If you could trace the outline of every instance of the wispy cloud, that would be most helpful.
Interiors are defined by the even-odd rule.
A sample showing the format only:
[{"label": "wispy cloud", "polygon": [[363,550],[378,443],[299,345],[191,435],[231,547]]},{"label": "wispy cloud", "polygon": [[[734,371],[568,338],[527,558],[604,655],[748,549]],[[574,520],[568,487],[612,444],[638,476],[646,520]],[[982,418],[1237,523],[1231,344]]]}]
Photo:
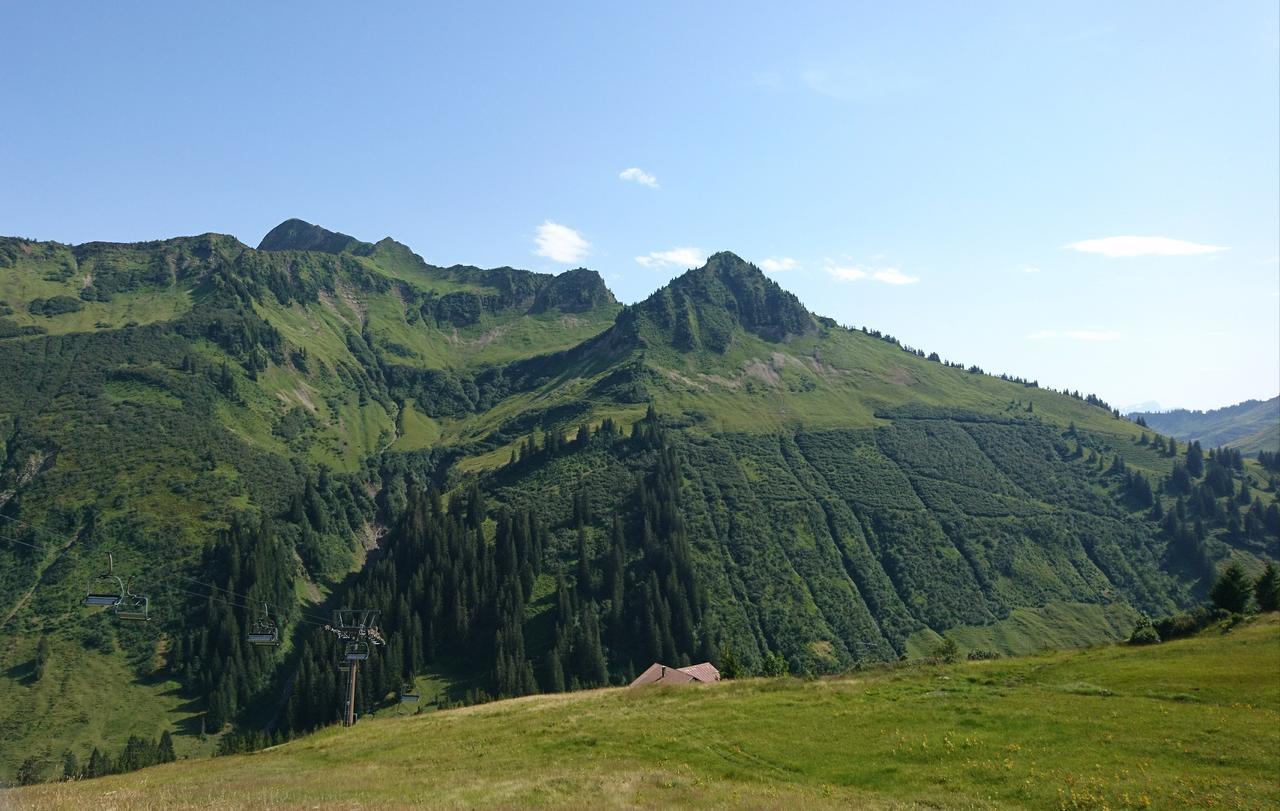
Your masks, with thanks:
[{"label": "wispy cloud", "polygon": [[1020,269],[1020,271],[1025,274],[1034,274],[1042,272],[1039,267],[1031,266],[1025,266]]},{"label": "wispy cloud", "polygon": [[1114,258],[1142,256],[1184,256],[1210,254],[1228,250],[1229,248],[1157,236],[1115,236],[1106,238],[1080,241],[1068,244],[1063,248],[1082,252],[1099,254]]},{"label": "wispy cloud", "polygon": [[858,265],[840,265],[828,259],[825,271],[836,280],[846,282],[868,280],[893,285],[906,285],[918,283],[921,279],[907,274],[895,267],[870,267]]},{"label": "wispy cloud", "polygon": [[676,267],[685,269],[699,267],[705,263],[707,256],[706,252],[699,248],[693,247],[679,247],[668,250],[652,252],[644,256],[634,257],[637,263],[648,268]]},{"label": "wispy cloud", "polygon": [[590,243],[585,240],[580,233],[570,227],[548,220],[538,227],[535,239],[537,247],[536,254],[558,263],[569,264],[578,262],[590,252]]},{"label": "wispy cloud", "polygon": [[802,86],[817,94],[842,101],[872,101],[896,95],[919,87],[921,83],[917,78],[876,68],[842,65],[811,65],[800,71],[798,78]]},{"label": "wispy cloud", "polygon": [[642,185],[655,189],[659,188],[657,178],[653,175],[637,167],[632,167],[625,169],[619,173],[619,178],[625,181],[633,182]]},{"label": "wispy cloud", "polygon": [[800,267],[799,262],[795,258],[782,256],[784,257],[769,257],[761,261],[759,265],[763,271],[771,273],[777,273],[795,270]]},{"label": "wispy cloud", "polygon": [[1123,333],[1114,330],[1092,329],[1072,329],[1070,330],[1041,330],[1028,334],[1027,338],[1033,340],[1062,339],[1089,342],[1107,342],[1120,340],[1125,337]]}]

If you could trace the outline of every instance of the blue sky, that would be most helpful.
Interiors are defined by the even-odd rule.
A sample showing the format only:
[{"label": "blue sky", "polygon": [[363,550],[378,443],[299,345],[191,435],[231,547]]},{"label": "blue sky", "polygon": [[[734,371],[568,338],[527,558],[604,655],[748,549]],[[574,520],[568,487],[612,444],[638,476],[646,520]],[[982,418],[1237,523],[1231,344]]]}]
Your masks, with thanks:
[{"label": "blue sky", "polygon": [[69,242],[138,240],[219,230],[254,245],[274,224],[292,215],[367,239],[392,235],[435,263],[506,264],[551,272],[582,265],[599,270],[623,301],[640,299],[707,253],[726,248],[758,263],[814,310],[851,325],[871,325],[945,357],[1097,393],[1118,406],[1153,399],[1167,406],[1210,407],[1280,392],[1280,23],[1275,2],[1226,3],[997,3],[633,4],[223,3],[204,8],[166,3],[6,3],[0,79],[6,110],[0,129],[0,233]]}]

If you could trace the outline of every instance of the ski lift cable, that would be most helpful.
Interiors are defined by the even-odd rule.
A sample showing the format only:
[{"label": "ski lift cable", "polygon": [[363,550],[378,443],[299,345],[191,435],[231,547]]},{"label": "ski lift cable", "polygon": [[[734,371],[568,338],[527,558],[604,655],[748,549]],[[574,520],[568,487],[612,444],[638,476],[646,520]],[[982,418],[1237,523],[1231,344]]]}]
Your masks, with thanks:
[{"label": "ski lift cable", "polygon": [[[173,590],[201,600],[208,599],[217,599],[229,605],[250,611],[254,610],[254,606],[247,606],[236,602],[217,594],[208,594],[200,593],[170,585]],[[327,623],[322,623],[309,619],[298,618],[297,622],[314,627],[324,627]],[[0,539],[20,544],[37,549],[41,548],[4,535],[0,533]],[[0,629],[9,623],[0,623]],[[34,593],[40,586],[36,586],[32,591]],[[10,621],[18,615],[9,616]]]},{"label": "ski lift cable", "polygon": [[0,537],[7,541],[34,549],[38,551],[41,551],[45,548],[7,536],[1,534]]},{"label": "ski lift cable", "polygon": [[[252,611],[264,605],[261,601],[257,601],[256,605],[249,605],[228,598],[222,595],[214,593],[199,593],[170,584],[169,588],[192,597],[202,599],[216,599],[234,607],[241,608],[247,611]],[[8,541],[38,550],[42,548],[25,542],[0,533],[0,540]],[[303,624],[319,627],[323,627],[328,622],[321,622],[311,618],[300,618],[296,621]]]},{"label": "ski lift cable", "polygon": [[[228,603],[247,610],[252,610],[268,603],[204,581],[178,574],[171,570],[181,564],[174,563],[167,567],[152,570],[151,577],[167,572],[170,577],[188,582],[211,591],[220,592],[239,598],[242,602],[238,603],[228,599]],[[0,514],[0,517],[33,530],[39,531],[54,539],[69,542],[73,540],[70,536],[66,536],[35,524]],[[328,618],[299,609],[298,616],[309,620],[309,624],[323,625],[328,622]],[[38,550],[43,548],[6,536],[0,535],[7,540]],[[289,612],[282,610],[280,606],[271,606],[282,616],[288,616]],[[205,599],[211,595],[199,595]]]},{"label": "ski lift cable", "polygon": [[[169,566],[151,570],[151,577],[167,572],[170,577],[188,582],[213,591],[221,592],[241,599],[245,604],[237,603],[227,600],[228,603],[247,610],[252,610],[268,603],[261,600],[193,578],[178,574],[172,570],[181,564],[175,563]],[[42,533],[54,539],[71,543],[72,538],[27,521],[0,514],[0,518]],[[301,622],[305,617],[309,624],[322,626],[328,623],[328,618],[298,608],[297,614]],[[40,551],[42,547],[15,539],[1,534],[0,538]],[[279,606],[270,606],[282,616],[288,616],[290,612],[284,610]],[[210,595],[199,595],[204,598]]]},{"label": "ski lift cable", "polygon": [[[215,594],[202,594],[175,586],[170,586],[176,591],[201,599],[217,599],[231,606],[243,609],[251,612],[262,605],[252,606],[241,604]],[[317,627],[323,627],[323,624],[310,619],[298,618],[296,621],[300,624],[310,625]]]}]

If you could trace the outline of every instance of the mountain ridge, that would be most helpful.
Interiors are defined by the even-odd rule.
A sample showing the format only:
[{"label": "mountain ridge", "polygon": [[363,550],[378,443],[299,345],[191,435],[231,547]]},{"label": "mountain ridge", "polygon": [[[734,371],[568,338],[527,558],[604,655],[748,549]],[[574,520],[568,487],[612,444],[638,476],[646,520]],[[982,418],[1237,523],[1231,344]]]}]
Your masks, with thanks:
[{"label": "mountain ridge", "polygon": [[1243,452],[1255,454],[1262,450],[1275,451],[1280,450],[1280,395],[1266,400],[1250,399],[1232,405],[1206,410],[1175,409],[1151,412],[1133,412],[1126,415],[1132,419],[1141,419],[1154,429],[1185,441],[1199,441],[1206,447],[1228,446],[1241,448]]},{"label": "mountain ridge", "polygon": [[[581,268],[553,276],[508,268],[436,267],[391,238],[336,251],[252,249],[229,237],[208,235],[161,242],[78,246],[0,239],[0,399],[0,513],[35,527],[0,549],[0,584],[31,601],[8,604],[22,640],[0,654],[0,667],[20,675],[42,637],[72,670],[66,685],[0,678],[0,726],[33,731],[29,714],[44,706],[57,742],[84,755],[102,728],[57,709],[60,692],[92,689],[77,673],[93,673],[131,697],[234,736],[266,728],[297,734],[328,722],[336,705],[332,642],[313,636],[301,618],[324,592],[382,610],[389,646],[358,700],[366,708],[410,678],[440,678],[451,701],[616,682],[653,661],[717,660],[729,650],[750,670],[779,662],[797,672],[835,672],[862,663],[926,654],[946,637],[968,650],[1020,651],[1122,638],[1140,613],[1170,613],[1203,595],[1218,560],[1276,558],[1276,488],[1254,460],[1214,459],[1182,478],[1191,459],[1099,402],[944,363],[869,329],[848,329],[813,313],[747,261],[722,251],[636,304],[621,307],[597,273]],[[146,628],[122,627],[77,607],[106,550],[163,614]],[[248,648],[251,594],[265,594],[293,635],[287,655]],[[187,595],[156,574],[160,561],[190,580],[246,596],[234,606]],[[164,718],[123,705],[101,710],[114,727],[154,737]],[[303,245],[352,245],[301,227]],[[12,756],[42,744],[34,732],[18,734]],[[165,683],[183,705],[148,690]]]}]

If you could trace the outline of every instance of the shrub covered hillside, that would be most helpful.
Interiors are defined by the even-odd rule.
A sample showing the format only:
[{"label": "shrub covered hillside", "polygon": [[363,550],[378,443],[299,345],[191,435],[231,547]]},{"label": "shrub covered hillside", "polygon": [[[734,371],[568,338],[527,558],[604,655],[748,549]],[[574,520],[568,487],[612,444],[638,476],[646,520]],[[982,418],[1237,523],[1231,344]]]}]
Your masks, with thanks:
[{"label": "shrub covered hillside", "polygon": [[[1232,560],[1251,573],[1280,555],[1275,459],[1176,441],[1123,419],[1100,400],[945,360],[868,328],[848,328],[816,315],[738,256],[722,252],[636,305],[621,308],[592,270],[550,276],[508,268],[434,267],[392,239],[369,243],[291,219],[254,249],[219,234],[149,243],[67,245],[0,239],[0,742],[0,770],[54,778],[63,760],[102,765],[169,732],[176,756],[256,746],[330,723],[339,716],[338,643],[320,628],[330,607],[378,608],[386,641],[362,671],[356,706],[373,713],[411,682],[430,706],[620,682],[657,659],[676,665],[707,658],[751,671],[828,672],[930,652],[947,638],[961,650],[1020,652],[1127,637],[1140,615],[1164,616],[1203,600],[1219,566]],[[105,568],[108,552],[130,591],[151,597],[151,622],[130,624],[80,606],[87,582]],[[244,637],[266,608],[285,630],[280,648],[253,648]]]}]

